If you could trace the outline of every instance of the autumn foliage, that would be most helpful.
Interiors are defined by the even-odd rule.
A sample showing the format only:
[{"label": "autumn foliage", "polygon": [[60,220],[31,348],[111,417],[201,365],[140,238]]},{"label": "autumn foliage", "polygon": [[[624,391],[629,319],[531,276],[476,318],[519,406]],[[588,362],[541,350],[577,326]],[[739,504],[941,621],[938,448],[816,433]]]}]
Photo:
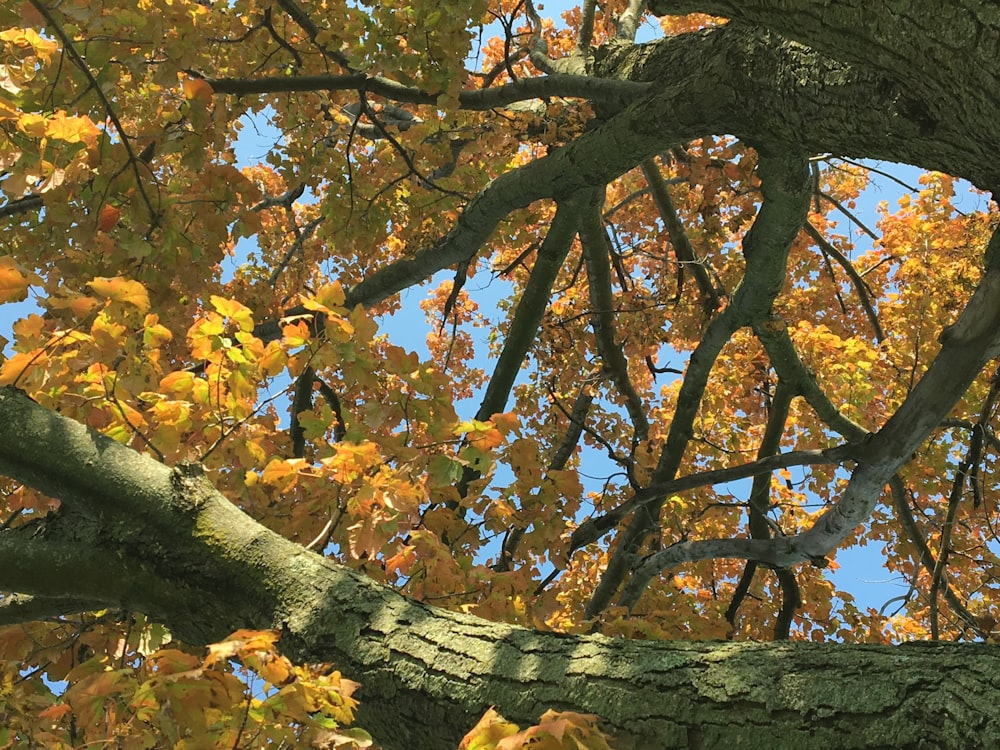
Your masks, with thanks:
[{"label": "autumn foliage", "polygon": [[[268,528],[421,601],[537,629],[649,639],[772,639],[866,641],[993,638],[998,584],[994,425],[1000,380],[986,371],[896,477],[871,515],[845,544],[884,546],[884,567],[904,583],[898,603],[882,610],[834,586],[837,555],[780,571],[735,557],[707,557],[657,571],[631,601],[617,596],[633,559],[691,540],[787,537],[809,529],[849,481],[850,455],[755,469],[756,460],[861,441],[895,413],[938,352],[941,328],[956,319],[982,275],[982,256],[993,225],[988,200],[949,176],[930,172],[863,214],[874,166],[819,154],[804,161],[810,183],[807,216],[790,247],[780,292],[760,315],[733,308],[753,258],[742,247],[762,203],[761,156],[736,137],[719,135],[680,144],[571,200],[508,199],[516,210],[492,220],[483,191],[590,132],[615,104],[559,90],[477,101],[478,92],[509,90],[545,73],[543,60],[570,61],[621,33],[627,2],[601,3],[595,20],[508,0],[388,3],[29,0],[0,9],[0,311],[13,321],[0,378],[42,404],[171,465],[197,461],[232,502]],[[0,747],[367,747],[371,739],[352,724],[356,685],[329,665],[292,665],[272,630],[240,632],[208,649],[182,644],[138,612],[111,609],[15,624],[0,629]],[[490,712],[462,748],[608,747],[594,717],[554,712],[523,729]],[[0,488],[2,528],[44,523],[61,502],[11,480]],[[725,23],[721,18],[647,16],[643,33],[677,35]],[[729,470],[639,504],[635,500],[680,477]]]}]

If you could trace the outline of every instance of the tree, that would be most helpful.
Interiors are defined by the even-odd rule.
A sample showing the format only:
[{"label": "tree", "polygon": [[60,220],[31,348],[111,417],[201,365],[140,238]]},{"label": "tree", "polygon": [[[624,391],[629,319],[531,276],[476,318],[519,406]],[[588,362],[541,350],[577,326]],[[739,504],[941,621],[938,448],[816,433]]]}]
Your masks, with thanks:
[{"label": "tree", "polygon": [[[995,533],[998,375],[987,366],[1000,352],[1000,244],[990,208],[961,202],[962,178],[982,192],[997,187],[999,11],[985,0],[883,3],[756,0],[587,1],[555,23],[528,0],[340,4],[303,1],[28,3],[0,8],[3,230],[0,300],[24,301],[0,375],[2,670],[0,746],[265,746],[366,744],[353,718],[385,747],[453,748],[492,705],[467,746],[575,738],[600,748],[603,731],[634,747],[993,747],[1000,741],[993,647],[943,642],[994,638],[1000,561]],[[882,542],[886,564],[911,586],[894,614],[859,605],[829,579],[838,547]],[[932,171],[881,211],[876,232],[852,214],[872,172],[859,159],[911,163]],[[427,355],[379,331],[412,311],[400,293],[429,283]],[[265,121],[280,135],[252,164],[237,141]],[[636,33],[653,26],[664,34],[638,45]]]}]

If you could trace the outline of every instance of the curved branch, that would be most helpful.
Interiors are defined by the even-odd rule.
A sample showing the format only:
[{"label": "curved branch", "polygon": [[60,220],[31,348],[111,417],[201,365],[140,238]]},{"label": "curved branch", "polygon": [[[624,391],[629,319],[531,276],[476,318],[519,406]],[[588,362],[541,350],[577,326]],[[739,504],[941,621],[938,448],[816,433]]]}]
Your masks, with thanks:
[{"label": "curved branch", "polygon": [[598,353],[607,372],[624,400],[633,428],[633,444],[643,441],[647,438],[649,427],[643,403],[629,376],[627,360],[621,347],[615,340],[615,305],[612,294],[609,255],[610,247],[600,213],[601,206],[595,204],[584,217],[580,227],[580,235],[587,272],[592,324],[597,344]]},{"label": "curved branch", "polygon": [[870,433],[865,428],[844,416],[818,385],[815,374],[808,369],[798,356],[787,329],[779,317],[754,324],[753,331],[767,352],[771,364],[781,381],[788,383],[812,408],[817,415],[826,425],[849,441],[859,442],[867,438]]},{"label": "curved branch", "polygon": [[[885,108],[872,108],[871,101],[896,94],[892,81],[849,68],[779,38],[732,25],[612,51],[597,65],[599,75],[610,79],[624,72],[630,81],[657,82],[648,94],[569,144],[525,166],[503,174],[481,191],[469,204],[450,232],[434,244],[372,273],[349,291],[347,305],[372,305],[474,255],[505,215],[544,198],[558,199],[610,181],[666,148],[712,133],[731,133],[752,143],[796,145],[807,153],[833,152],[912,163],[967,177],[978,186],[1000,183],[1000,163],[968,141],[965,131],[944,120],[930,136],[900,108],[903,99],[892,99]],[[275,322],[260,326],[262,337],[277,330]]]},{"label": "curved branch", "polygon": [[[932,575],[937,568],[937,562],[909,507],[905,485],[899,475],[895,473],[889,482],[895,516],[902,526],[907,538],[917,550],[917,559],[928,575]],[[986,639],[990,634],[982,630],[976,618],[959,599],[947,581],[943,579],[939,589],[953,611],[980,637]]]}]

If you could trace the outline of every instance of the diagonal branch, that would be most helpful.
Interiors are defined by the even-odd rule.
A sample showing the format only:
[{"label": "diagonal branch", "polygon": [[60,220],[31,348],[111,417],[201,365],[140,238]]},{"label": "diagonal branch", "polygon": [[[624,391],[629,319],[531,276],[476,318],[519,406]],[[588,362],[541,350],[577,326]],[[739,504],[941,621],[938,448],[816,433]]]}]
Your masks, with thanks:
[{"label": "diagonal branch", "polygon": [[885,338],[885,334],[872,303],[872,295],[863,279],[849,259],[834,246],[810,223],[806,222],[803,227],[806,233],[818,244],[822,251],[835,260],[846,272],[874,331],[877,341],[882,342]]},{"label": "diagonal branch", "polygon": [[662,219],[679,265],[677,297],[681,296],[685,269],[690,267],[695,278],[707,310],[715,310],[721,307],[721,297],[707,271],[705,261],[697,258],[688,236],[672,201],[667,185],[654,158],[643,160],[641,167],[654,201]]},{"label": "diagonal branch", "polygon": [[[603,192],[593,190],[573,197],[560,203],[536,259],[505,336],[503,348],[495,366],[475,418],[484,421],[504,410],[517,376],[535,338],[551,295],[552,287],[577,234],[583,213],[594,199],[594,194]],[[465,496],[468,485],[479,473],[466,467],[460,482],[459,496]]]},{"label": "diagonal branch", "polygon": [[600,214],[601,205],[595,205],[584,217],[580,227],[580,236],[586,265],[590,304],[592,310],[591,319],[600,358],[605,369],[624,400],[633,428],[633,445],[647,439],[649,427],[643,403],[632,382],[628,370],[628,362],[620,345],[616,340],[615,305],[612,294],[609,255],[610,247]]},{"label": "diagonal branch", "polygon": [[495,414],[503,411],[516,378],[534,340],[550,298],[552,287],[576,236],[584,213],[593,199],[592,195],[582,194],[560,203],[550,227],[542,244],[505,336],[504,345],[475,418],[485,421]]},{"label": "diagonal branch", "polygon": [[113,550],[107,549],[90,539],[77,539],[82,524],[78,518],[71,523],[61,521],[61,511],[35,524],[28,524],[0,532],[0,590],[24,595],[7,604],[13,607],[16,601],[24,615],[34,607],[28,607],[29,597],[37,597],[35,607],[46,601],[57,606],[74,608],[82,604],[99,602],[101,606],[132,604],[148,612],[159,612],[161,606],[193,606],[193,602],[164,585],[159,577],[131,565]]},{"label": "diagonal branch", "polygon": [[858,464],[839,500],[819,517],[812,527],[798,535],[768,541],[735,539],[682,542],[645,558],[635,569],[633,578],[622,597],[622,604],[633,606],[653,575],[680,562],[717,558],[753,559],[782,568],[809,561],[819,565],[825,565],[825,556],[869,517],[891,478],[950,411],[989,360],[1000,355],[1000,264],[991,261],[1000,257],[1000,233],[994,232],[986,251],[987,271],[956,323],[946,328],[940,336],[941,350],[917,385],[885,425],[866,439],[856,457]]}]

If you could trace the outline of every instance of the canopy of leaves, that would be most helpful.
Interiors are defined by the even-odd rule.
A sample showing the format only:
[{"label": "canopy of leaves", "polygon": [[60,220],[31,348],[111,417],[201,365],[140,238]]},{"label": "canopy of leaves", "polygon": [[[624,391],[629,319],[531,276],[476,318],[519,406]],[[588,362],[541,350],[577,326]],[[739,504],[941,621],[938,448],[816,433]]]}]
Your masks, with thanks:
[{"label": "canopy of leaves", "polygon": [[[951,106],[934,81],[887,61],[915,59],[918,7],[872,52],[848,34],[849,12],[820,24],[752,2],[650,2],[655,13],[716,12],[728,17],[648,14],[642,1],[610,0],[552,12],[527,0],[361,2],[141,0],[29,0],[0,7],[0,300],[16,312],[0,383],[171,466],[194,461],[236,506],[274,531],[421,601],[531,628],[640,638],[841,640],[992,639],[1000,587],[996,521],[999,377],[984,366],[997,352],[990,241],[995,221],[988,198],[946,173],[929,172],[861,217],[876,158],[915,161],[993,187],[977,105]],[[354,684],[326,665],[294,666],[276,652],[271,631],[237,633],[204,656],[137,612],[88,600],[50,605],[1,578],[0,748],[31,741],[55,748],[114,741],[145,748],[151,731],[181,746],[367,746],[367,734],[351,728]],[[526,731],[491,713],[465,740],[468,748],[607,746],[590,716],[550,713]],[[881,610],[834,586],[838,548],[881,545],[887,570],[904,582],[898,601]],[[3,480],[0,535],[94,516],[19,481]],[[974,87],[982,66],[968,65],[961,82]]]}]

